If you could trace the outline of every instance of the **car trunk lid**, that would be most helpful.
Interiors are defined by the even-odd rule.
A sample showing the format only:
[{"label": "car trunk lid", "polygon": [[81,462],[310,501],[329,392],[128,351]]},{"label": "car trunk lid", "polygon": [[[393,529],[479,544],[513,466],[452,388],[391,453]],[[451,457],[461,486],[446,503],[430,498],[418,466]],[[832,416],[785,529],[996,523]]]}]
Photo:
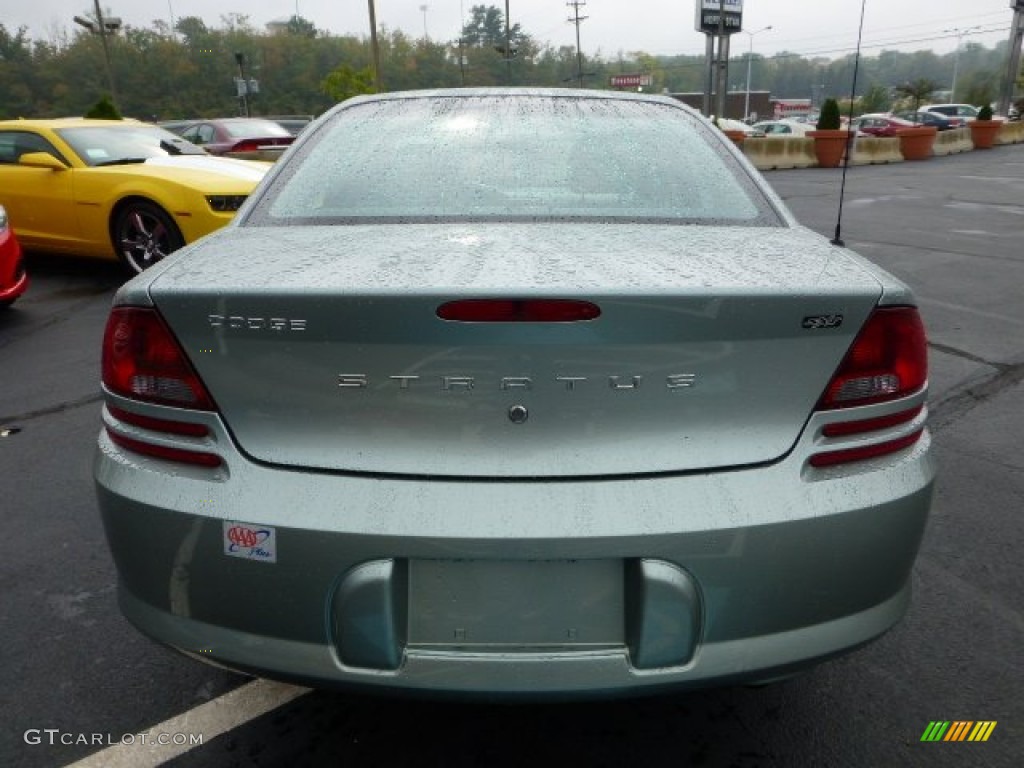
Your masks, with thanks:
[{"label": "car trunk lid", "polygon": [[[833,372],[882,291],[865,264],[803,229],[551,223],[547,224],[396,224],[295,228],[236,228],[208,237],[157,277],[150,293],[207,385],[241,450],[259,461],[295,467],[358,472],[503,478],[597,476],[718,469],[773,461],[789,452]],[[560,322],[443,320],[437,308],[466,299],[585,301],[598,307],[599,317]]]}]

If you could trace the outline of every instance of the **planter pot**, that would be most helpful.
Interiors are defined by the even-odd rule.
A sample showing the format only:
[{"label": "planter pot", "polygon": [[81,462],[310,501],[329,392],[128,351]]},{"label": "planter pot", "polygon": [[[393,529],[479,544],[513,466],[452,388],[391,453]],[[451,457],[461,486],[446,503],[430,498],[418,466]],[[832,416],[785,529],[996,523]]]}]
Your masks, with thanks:
[{"label": "planter pot", "polygon": [[971,139],[975,149],[989,149],[994,145],[995,139],[1002,125],[1001,121],[989,120],[985,121],[981,120],[968,121],[971,135]]},{"label": "planter pot", "polygon": [[746,133],[742,130],[724,129],[723,133],[737,145],[742,145],[742,144],[746,137]]},{"label": "planter pot", "polygon": [[906,161],[924,160],[932,157],[937,130],[935,126],[916,126],[900,129],[895,133],[900,139],[901,153]]},{"label": "planter pot", "polygon": [[845,129],[837,130],[822,130],[810,131],[806,135],[814,140],[814,147],[819,167],[833,168],[839,166],[846,151],[851,135],[849,131]]}]

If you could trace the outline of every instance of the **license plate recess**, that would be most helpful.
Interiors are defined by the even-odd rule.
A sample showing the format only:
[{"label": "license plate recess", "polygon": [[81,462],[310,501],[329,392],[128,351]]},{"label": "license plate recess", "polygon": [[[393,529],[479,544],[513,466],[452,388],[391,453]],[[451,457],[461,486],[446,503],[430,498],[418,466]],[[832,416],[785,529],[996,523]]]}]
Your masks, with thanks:
[{"label": "license plate recess", "polygon": [[625,633],[623,562],[619,559],[548,561],[410,560],[408,571],[408,646],[412,648],[459,648],[477,651],[552,650],[579,650],[623,646]]}]

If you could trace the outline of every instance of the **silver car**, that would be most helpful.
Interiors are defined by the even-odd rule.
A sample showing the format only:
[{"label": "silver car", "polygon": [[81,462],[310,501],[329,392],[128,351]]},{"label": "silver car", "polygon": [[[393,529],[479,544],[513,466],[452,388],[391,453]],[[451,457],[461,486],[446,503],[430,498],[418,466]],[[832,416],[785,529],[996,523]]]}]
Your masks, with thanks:
[{"label": "silver car", "polygon": [[912,566],[926,522],[935,472],[926,422],[926,339],[911,291],[883,270],[800,226],[760,176],[707,120],[668,97],[566,90],[461,90],[391,94],[348,100],[311,125],[228,225],[133,279],[117,294],[103,341],[103,424],[94,466],[99,505],[120,580],[120,608],[140,631],[187,654],[241,671],[315,685],[494,695],[606,695],[775,679],[863,644],[894,626],[908,607]]}]

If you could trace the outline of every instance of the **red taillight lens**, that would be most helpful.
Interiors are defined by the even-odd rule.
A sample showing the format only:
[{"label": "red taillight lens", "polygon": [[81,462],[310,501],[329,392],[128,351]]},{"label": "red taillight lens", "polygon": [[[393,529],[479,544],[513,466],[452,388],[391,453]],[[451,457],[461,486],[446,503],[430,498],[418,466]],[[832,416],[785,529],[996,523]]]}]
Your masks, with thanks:
[{"label": "red taillight lens", "polygon": [[473,322],[571,322],[592,320],[601,315],[601,309],[591,302],[575,300],[548,299],[473,299],[449,302],[438,307],[436,313],[439,318],[450,321]]},{"label": "red taillight lens", "polygon": [[163,460],[211,468],[216,468],[222,465],[223,461],[220,456],[209,453],[178,448],[142,441],[126,436],[107,428],[107,433],[112,442],[124,449],[147,456]]},{"label": "red taillight lens", "polygon": [[819,403],[819,409],[832,409],[858,406],[898,399],[919,390],[925,384],[927,377],[927,344],[924,328],[917,310],[912,307],[877,308],[859,334],[829,384]]},{"label": "red taillight lens", "polygon": [[151,403],[203,410],[215,410],[213,402],[177,341],[157,312],[149,308],[122,307],[114,309],[109,317],[104,336],[102,360],[102,381],[111,392],[129,398]]},{"label": "red taillight lens", "polygon": [[191,437],[205,437],[209,434],[209,430],[205,425],[188,422],[183,422],[151,417],[129,412],[113,406],[107,405],[109,412],[118,420],[147,430]]},{"label": "red taillight lens", "polygon": [[820,453],[810,457],[809,462],[812,466],[819,468],[827,467],[875,458],[891,454],[914,445],[921,437],[924,431],[922,428],[902,437],[884,442],[863,445],[852,448]]},{"label": "red taillight lens", "polygon": [[229,151],[234,152],[243,152],[256,151],[262,146],[268,144],[268,142],[259,140],[247,139],[238,142],[232,146]]},{"label": "red taillight lens", "polygon": [[885,416],[862,420],[839,422],[825,425],[822,430],[822,435],[829,438],[863,434],[890,428],[913,421],[922,412],[924,405],[912,409]]}]

